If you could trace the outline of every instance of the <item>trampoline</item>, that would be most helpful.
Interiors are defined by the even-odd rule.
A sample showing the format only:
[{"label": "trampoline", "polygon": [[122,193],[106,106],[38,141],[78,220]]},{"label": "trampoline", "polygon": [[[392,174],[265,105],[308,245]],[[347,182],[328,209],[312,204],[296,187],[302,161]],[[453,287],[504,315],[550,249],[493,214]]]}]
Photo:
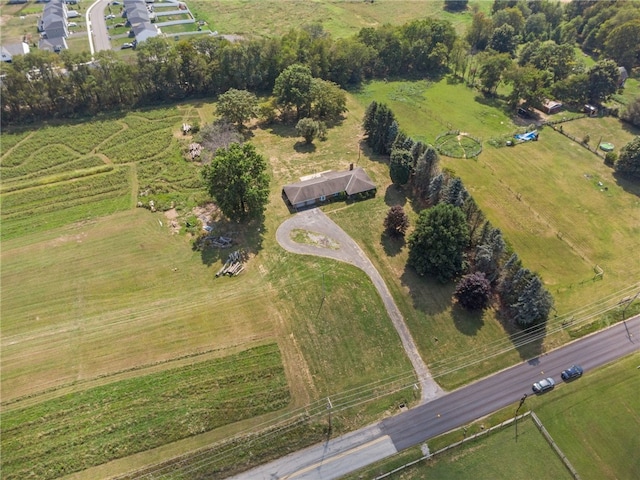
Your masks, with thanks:
[{"label": "trampoline", "polygon": [[606,142],[604,142],[600,144],[600,149],[606,152],[610,152],[614,150],[614,146],[612,143]]}]

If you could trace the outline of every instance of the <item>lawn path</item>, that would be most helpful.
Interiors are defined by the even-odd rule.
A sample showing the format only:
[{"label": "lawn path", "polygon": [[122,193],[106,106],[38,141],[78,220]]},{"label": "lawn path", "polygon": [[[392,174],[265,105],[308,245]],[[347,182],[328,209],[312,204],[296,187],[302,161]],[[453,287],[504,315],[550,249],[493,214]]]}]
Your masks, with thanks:
[{"label": "lawn path", "polygon": [[[315,208],[298,213],[281,224],[276,231],[276,239],[285,250],[298,254],[322,256],[351,264],[361,269],[369,276],[380,295],[408,356],[420,381],[423,403],[433,399],[444,393],[440,386],[434,381],[426,365],[419,354],[417,347],[407,327],[401,314],[380,274],[362,250],[353,239],[319,209]],[[291,232],[296,229],[300,229],[326,236],[327,243],[335,248],[328,248],[313,244],[299,243],[292,240]]]}]

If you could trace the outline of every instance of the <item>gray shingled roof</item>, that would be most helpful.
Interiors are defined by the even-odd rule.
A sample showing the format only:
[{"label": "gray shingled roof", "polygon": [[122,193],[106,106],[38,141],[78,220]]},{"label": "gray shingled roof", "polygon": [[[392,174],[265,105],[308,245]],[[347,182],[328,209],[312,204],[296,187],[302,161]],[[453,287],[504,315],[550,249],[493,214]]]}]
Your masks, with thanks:
[{"label": "gray shingled roof", "polygon": [[319,174],[319,176],[293,184],[285,185],[283,189],[290,203],[294,205],[323,197],[327,197],[344,192],[348,195],[352,195],[372,190],[377,187],[363,169],[359,167],[354,169],[340,172],[327,172]]}]

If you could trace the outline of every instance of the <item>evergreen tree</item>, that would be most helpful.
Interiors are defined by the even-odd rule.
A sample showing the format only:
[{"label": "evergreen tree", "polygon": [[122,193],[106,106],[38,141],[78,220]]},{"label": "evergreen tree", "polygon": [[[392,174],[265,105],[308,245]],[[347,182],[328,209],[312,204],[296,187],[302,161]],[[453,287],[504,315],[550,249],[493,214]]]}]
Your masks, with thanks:
[{"label": "evergreen tree", "polygon": [[393,183],[397,186],[401,186],[406,184],[410,177],[411,171],[412,157],[410,151],[399,149],[392,150],[390,161],[390,176]]},{"label": "evergreen tree", "polygon": [[375,131],[375,121],[378,104],[376,101],[372,101],[368,106],[365,112],[363,121],[363,125],[364,133],[367,138],[367,145],[372,146],[371,142]]},{"label": "evergreen tree", "polygon": [[462,207],[469,195],[462,181],[459,177],[454,177],[449,183],[444,194],[444,201],[448,203],[457,207]]},{"label": "evergreen tree", "polygon": [[442,195],[443,190],[445,186],[445,176],[442,172],[437,175],[433,177],[429,184],[428,191],[428,199],[430,204],[435,205],[439,203]]},{"label": "evergreen tree", "polygon": [[621,150],[618,160],[615,165],[615,168],[618,173],[632,177],[640,178],[640,136],[636,136],[633,140],[626,144]]},{"label": "evergreen tree", "polygon": [[533,275],[529,280],[526,285],[515,304],[511,305],[511,307],[515,313],[514,318],[518,325],[525,328],[537,324],[545,322],[553,305],[553,299],[550,293],[544,288],[541,280],[537,275]]}]

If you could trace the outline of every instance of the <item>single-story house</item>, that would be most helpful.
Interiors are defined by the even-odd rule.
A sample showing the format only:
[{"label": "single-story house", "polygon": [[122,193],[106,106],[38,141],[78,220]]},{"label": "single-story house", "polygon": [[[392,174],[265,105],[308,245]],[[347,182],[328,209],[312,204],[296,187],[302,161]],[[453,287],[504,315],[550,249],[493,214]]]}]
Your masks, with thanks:
[{"label": "single-story house", "polygon": [[14,56],[20,55],[24,55],[30,52],[30,46],[25,42],[21,42],[19,43],[9,44],[0,46],[0,53],[2,61],[7,62],[12,62]]},{"label": "single-story house", "polygon": [[296,210],[314,205],[341,197],[352,198],[360,194],[374,196],[377,188],[375,184],[361,167],[338,172],[330,171],[318,173],[297,183],[285,185],[282,192],[285,202]]},{"label": "single-story house", "polygon": [[550,100],[549,101],[548,99],[544,101],[543,106],[545,113],[550,114],[554,114],[558,112],[562,109],[563,105],[561,102]]}]

